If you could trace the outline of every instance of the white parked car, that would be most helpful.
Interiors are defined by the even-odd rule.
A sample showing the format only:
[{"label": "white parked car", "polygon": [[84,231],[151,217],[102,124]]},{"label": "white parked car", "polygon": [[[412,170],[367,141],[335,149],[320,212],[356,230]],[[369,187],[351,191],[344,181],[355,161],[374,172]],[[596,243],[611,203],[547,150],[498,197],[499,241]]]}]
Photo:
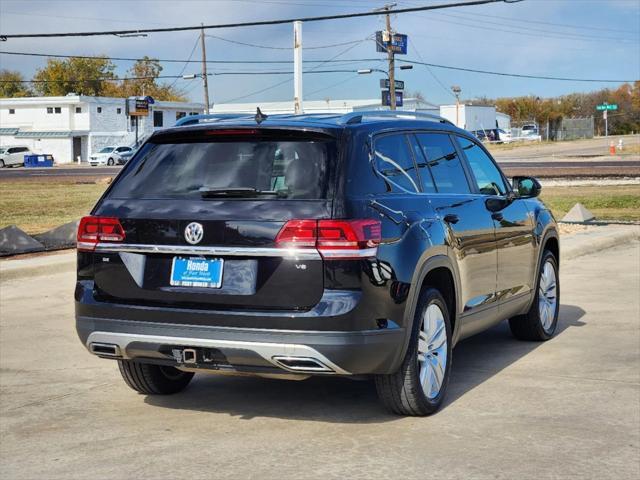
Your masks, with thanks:
[{"label": "white parked car", "polygon": [[512,135],[510,130],[506,131],[502,129],[498,129],[498,137],[500,142],[505,143],[510,143],[512,139]]},{"label": "white parked car", "polygon": [[28,147],[19,145],[20,146],[8,146],[0,148],[0,168],[12,166],[24,166],[24,156],[32,153]]},{"label": "white parked car", "polygon": [[112,166],[118,164],[125,164],[131,157],[133,153],[133,148],[126,146],[108,146],[103,148],[97,153],[90,156],[89,162],[91,166],[107,165]]}]

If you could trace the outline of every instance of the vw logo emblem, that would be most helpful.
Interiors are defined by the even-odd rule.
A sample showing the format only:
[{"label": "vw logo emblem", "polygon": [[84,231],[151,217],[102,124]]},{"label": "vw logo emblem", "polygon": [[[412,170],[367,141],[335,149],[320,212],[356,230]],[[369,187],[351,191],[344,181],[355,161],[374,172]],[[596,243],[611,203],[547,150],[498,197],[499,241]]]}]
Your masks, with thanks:
[{"label": "vw logo emblem", "polygon": [[184,234],[185,239],[188,243],[193,245],[197,244],[202,240],[204,231],[201,224],[196,222],[192,222],[186,226]]}]

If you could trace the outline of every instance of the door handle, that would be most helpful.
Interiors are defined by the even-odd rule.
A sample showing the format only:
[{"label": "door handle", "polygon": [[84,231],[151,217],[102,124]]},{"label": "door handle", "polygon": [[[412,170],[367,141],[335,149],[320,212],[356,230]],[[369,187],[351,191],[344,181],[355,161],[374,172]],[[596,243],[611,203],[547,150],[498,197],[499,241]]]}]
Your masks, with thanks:
[{"label": "door handle", "polygon": [[494,212],[496,213],[492,213],[491,218],[497,221],[502,221],[504,217],[503,218],[503,214],[499,212]]},{"label": "door handle", "polygon": [[445,222],[450,224],[454,224],[458,223],[459,219],[458,215],[452,214],[448,214],[444,216],[444,220]]}]

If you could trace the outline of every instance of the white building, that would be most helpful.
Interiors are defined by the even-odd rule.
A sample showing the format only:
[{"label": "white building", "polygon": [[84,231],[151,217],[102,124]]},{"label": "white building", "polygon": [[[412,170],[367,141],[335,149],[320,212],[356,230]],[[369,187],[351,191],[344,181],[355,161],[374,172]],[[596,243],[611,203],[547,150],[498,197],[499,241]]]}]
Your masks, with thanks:
[{"label": "white building", "polygon": [[[34,152],[52,154],[57,163],[69,163],[76,160],[80,157],[82,162],[86,162],[91,154],[108,145],[131,145],[135,143],[135,117],[127,117],[125,99],[76,95],[68,95],[63,97],[44,97],[4,98],[0,99],[0,145],[24,145],[30,147]],[[156,129],[174,125],[176,120],[186,115],[203,113],[203,105],[195,103],[169,102],[157,101],[151,106],[147,117],[139,117],[138,132],[139,139],[143,139]]]},{"label": "white building", "polygon": [[[304,113],[334,113],[339,114],[348,113],[361,110],[387,110],[390,108],[381,106],[381,99],[370,99],[356,100],[352,99],[340,100],[335,99],[317,100],[308,100],[303,102]],[[285,114],[294,112],[294,102],[292,101],[272,102],[236,103],[226,104],[215,104],[210,113],[245,113],[250,114],[255,113],[258,106],[262,112],[266,114]],[[425,110],[435,107],[437,115],[438,106],[419,100],[411,98],[405,98],[403,107],[397,109],[406,111]]]}]

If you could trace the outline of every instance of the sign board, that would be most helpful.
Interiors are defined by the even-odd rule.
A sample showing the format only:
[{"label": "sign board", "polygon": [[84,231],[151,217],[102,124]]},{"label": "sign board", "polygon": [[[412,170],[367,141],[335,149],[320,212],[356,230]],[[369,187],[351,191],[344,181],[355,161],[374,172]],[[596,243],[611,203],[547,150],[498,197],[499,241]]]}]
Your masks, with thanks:
[{"label": "sign board", "polygon": [[376,52],[387,52],[389,47],[393,53],[400,54],[407,54],[408,36],[403,34],[395,34],[389,35],[382,31],[376,31]]},{"label": "sign board", "polygon": [[[390,98],[391,100],[390,91],[388,90],[382,90],[381,94],[382,96],[382,105],[385,106],[390,106]],[[398,107],[403,106],[403,92],[401,91],[397,91],[395,92],[396,102],[396,106]]]},{"label": "sign board", "polygon": [[[390,80],[388,79],[380,79],[380,88],[383,89],[390,89]],[[396,91],[397,90],[404,90],[405,84],[404,86],[404,81],[396,80],[394,82]]]},{"label": "sign board", "polygon": [[604,103],[606,104],[601,104],[596,106],[596,110],[600,111],[613,110],[618,110],[618,105],[616,104],[608,104]]},{"label": "sign board", "polygon": [[149,105],[154,103],[153,97],[128,97],[126,105],[126,114],[130,116],[148,116],[149,112]]}]

